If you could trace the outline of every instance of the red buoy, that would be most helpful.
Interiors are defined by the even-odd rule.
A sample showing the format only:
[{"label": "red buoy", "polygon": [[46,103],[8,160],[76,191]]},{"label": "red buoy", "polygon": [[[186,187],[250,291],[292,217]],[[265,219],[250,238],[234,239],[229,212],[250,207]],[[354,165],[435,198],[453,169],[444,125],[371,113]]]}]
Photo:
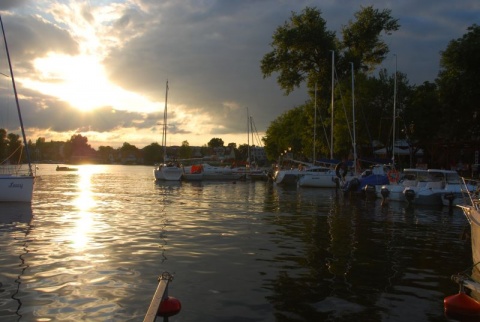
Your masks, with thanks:
[{"label": "red buoy", "polygon": [[449,296],[444,299],[444,306],[445,314],[449,317],[465,320],[474,321],[472,320],[478,321],[480,318],[480,302],[477,301],[463,292],[460,292],[457,294]]},{"label": "red buoy", "polygon": [[165,317],[169,317],[175,315],[180,312],[181,308],[181,304],[179,300],[174,297],[170,296],[167,297],[161,301],[157,314],[159,316]]}]

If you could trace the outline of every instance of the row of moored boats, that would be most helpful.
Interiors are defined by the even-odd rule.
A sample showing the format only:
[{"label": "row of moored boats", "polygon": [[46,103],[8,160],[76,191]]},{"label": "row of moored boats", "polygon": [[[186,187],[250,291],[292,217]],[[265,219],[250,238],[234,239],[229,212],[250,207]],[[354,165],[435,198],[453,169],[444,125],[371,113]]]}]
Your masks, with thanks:
[{"label": "row of moored boats", "polygon": [[[433,169],[422,169],[408,168],[400,172],[395,169],[390,165],[375,165],[360,173],[356,173],[353,169],[347,169],[339,163],[335,169],[323,166],[304,166],[292,169],[277,170],[274,174],[273,179],[276,184],[295,184],[301,187],[334,188],[341,189],[345,192],[362,194],[382,199],[386,201],[394,200],[411,204],[437,206],[451,206],[463,204],[465,200],[462,191],[463,184],[461,176],[455,170]],[[466,184],[466,189],[474,192],[477,188],[476,184]]]},{"label": "row of moored boats", "polygon": [[245,167],[216,166],[206,163],[184,166],[177,165],[173,163],[166,163],[168,164],[157,165],[154,170],[154,176],[156,180],[163,181],[178,181],[182,180],[189,181],[233,181],[245,179],[260,180],[268,180],[268,171],[265,169],[253,169]]}]

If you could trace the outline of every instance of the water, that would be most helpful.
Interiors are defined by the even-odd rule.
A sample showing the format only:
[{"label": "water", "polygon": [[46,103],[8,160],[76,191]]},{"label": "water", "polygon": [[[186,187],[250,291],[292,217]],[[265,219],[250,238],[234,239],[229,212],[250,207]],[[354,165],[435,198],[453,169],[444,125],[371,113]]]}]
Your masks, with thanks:
[{"label": "water", "polygon": [[39,165],[32,206],[0,205],[0,321],[142,321],[157,286],[157,277],[165,271],[175,274],[168,293],[181,301],[183,310],[169,321],[448,321],[443,315],[443,298],[459,291],[449,276],[470,267],[472,261],[469,242],[460,238],[468,224],[460,209],[407,208],[402,204],[392,203],[385,208],[377,201],[344,198],[333,190],[284,188],[261,182],[154,183],[151,166],[81,166],[78,173],[55,171],[55,165]]}]

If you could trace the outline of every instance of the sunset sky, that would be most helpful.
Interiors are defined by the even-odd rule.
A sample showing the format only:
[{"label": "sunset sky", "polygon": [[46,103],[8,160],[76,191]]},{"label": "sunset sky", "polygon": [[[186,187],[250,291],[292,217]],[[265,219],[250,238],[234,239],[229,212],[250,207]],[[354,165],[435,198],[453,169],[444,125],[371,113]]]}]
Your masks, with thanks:
[{"label": "sunset sky", "polygon": [[[239,144],[247,143],[247,107],[261,136],[275,118],[287,110],[302,104],[308,99],[305,89],[299,89],[285,97],[273,77],[264,80],[260,68],[261,58],[271,50],[270,43],[275,29],[289,19],[292,11],[299,13],[307,6],[318,8],[327,22],[327,27],[339,36],[341,26],[347,24],[361,5],[392,9],[392,16],[400,21],[401,29],[385,39],[391,51],[383,66],[393,73],[395,66],[393,54],[397,55],[398,70],[406,74],[412,85],[434,80],[439,70],[440,51],[444,50],[450,40],[460,38],[473,23],[480,23],[480,0],[375,1],[229,0],[206,1],[186,0],[93,0],[87,1],[1,0],[0,11],[6,32],[28,139],[67,140],[74,134],[85,135],[93,147],[108,145],[116,148],[127,142],[140,148],[161,140],[166,81],[169,80],[168,107],[168,145],[180,145],[184,140],[194,147],[206,144],[214,137]],[[0,127],[7,127],[2,120]],[[6,92],[2,87],[0,96]]]}]

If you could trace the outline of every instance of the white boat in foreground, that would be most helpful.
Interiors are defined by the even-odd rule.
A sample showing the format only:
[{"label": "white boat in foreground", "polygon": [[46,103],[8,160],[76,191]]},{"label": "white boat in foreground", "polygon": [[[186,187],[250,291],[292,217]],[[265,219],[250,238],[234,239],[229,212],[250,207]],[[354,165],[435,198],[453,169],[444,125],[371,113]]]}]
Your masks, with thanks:
[{"label": "white boat in foreground", "polygon": [[[472,290],[471,296],[477,300],[480,300],[480,222],[480,181],[478,180],[467,179],[461,178],[462,184],[463,203],[458,205],[462,210],[470,226],[470,233],[472,256],[472,263],[473,263],[471,275],[472,276],[461,274],[452,277],[452,279],[464,286]],[[473,187],[477,187],[474,189],[470,189]]]},{"label": "white boat in foreground", "polygon": [[[12,66],[10,58],[2,19],[0,18],[0,23],[6,51],[6,59],[8,63],[15,101],[23,140],[23,144],[26,154],[28,163],[26,166],[18,165],[17,166],[11,165],[1,167],[0,180],[0,202],[31,202],[32,200],[35,177],[30,159],[30,154],[25,133],[15,82]],[[13,162],[9,160],[12,165]]]}]

